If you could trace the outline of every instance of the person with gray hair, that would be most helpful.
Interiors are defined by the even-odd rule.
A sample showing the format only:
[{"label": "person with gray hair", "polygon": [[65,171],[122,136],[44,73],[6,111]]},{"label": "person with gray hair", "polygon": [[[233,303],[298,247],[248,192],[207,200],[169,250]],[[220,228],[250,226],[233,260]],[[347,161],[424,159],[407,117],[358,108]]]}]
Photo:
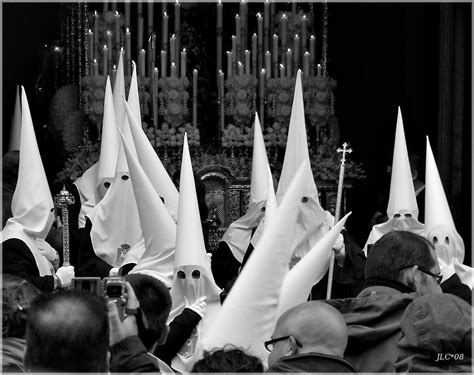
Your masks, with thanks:
[{"label": "person with gray hair", "polygon": [[265,342],[265,346],[270,353],[268,361],[269,365],[268,372],[358,372],[355,368],[343,358],[348,338],[346,323],[338,310],[322,301],[310,301],[298,305],[285,312],[278,320],[274,331],[271,340]]}]

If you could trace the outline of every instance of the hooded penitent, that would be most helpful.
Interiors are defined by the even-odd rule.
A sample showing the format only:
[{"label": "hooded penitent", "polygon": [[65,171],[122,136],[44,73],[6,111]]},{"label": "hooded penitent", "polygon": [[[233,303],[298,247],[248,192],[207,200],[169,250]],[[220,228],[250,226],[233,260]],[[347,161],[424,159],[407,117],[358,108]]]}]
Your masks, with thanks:
[{"label": "hooded penitent", "polygon": [[165,206],[175,222],[177,218],[179,194],[177,189],[152,146],[142,128],[140,120],[140,108],[138,88],[136,70],[134,65],[128,101],[128,105],[126,109],[128,121],[138,157],[138,159],[142,167],[156,191],[164,200]]},{"label": "hooded penitent", "polygon": [[460,278],[462,282],[472,288],[473,278],[473,269],[463,264],[465,252],[464,243],[455,226],[438,170],[428,138],[427,137],[426,158],[426,172],[425,183],[426,187],[425,196],[425,224],[426,236],[435,246],[438,259],[448,265],[453,265],[456,273]]},{"label": "hooded penitent", "polygon": [[270,217],[266,218],[265,229],[260,240],[242,270],[233,286],[212,326],[203,337],[201,350],[209,350],[215,347],[222,347],[227,344],[245,348],[248,352],[266,362],[268,353],[264,347],[264,342],[270,338],[278,317],[277,311],[282,283],[289,270],[289,264],[291,256],[291,244],[298,213],[302,207],[301,195],[305,188],[304,170],[307,166],[302,164],[289,187],[279,206]]},{"label": "hooded penitent", "polygon": [[221,239],[229,244],[228,245],[235,258],[241,263],[243,259],[250,242],[253,228],[257,227],[264,215],[266,201],[268,188],[268,161],[258,114],[255,114],[253,151],[252,167],[251,186],[249,204],[246,214],[231,224]]},{"label": "hooded penitent", "polygon": [[[113,267],[120,266],[126,257],[135,259],[140,259],[145,249],[140,224],[140,220],[132,185],[127,172],[123,172],[117,162],[119,136],[115,119],[114,105],[110,91],[110,82],[108,78],[106,89],[104,108],[104,118],[101,154],[99,162],[99,183],[106,182],[110,185],[104,196],[88,214],[92,224],[90,235],[92,244],[96,255]],[[114,164],[118,170],[114,170],[113,179],[104,177],[110,174],[109,168]],[[115,164],[108,152],[110,152],[115,149]],[[107,161],[103,164],[105,173],[101,175],[102,160]],[[108,143],[112,145],[111,149],[106,148],[103,143]],[[123,153],[123,147],[120,143],[121,148]]]},{"label": "hooded penitent", "polygon": [[19,161],[18,179],[12,200],[11,207],[13,217],[8,219],[2,231],[2,242],[12,238],[20,239],[28,246],[34,257],[39,271],[40,276],[51,274],[52,270],[49,261],[37,250],[36,239],[45,240],[54,220],[53,211],[54,205],[38,147],[30,111],[25,91],[22,86],[21,93],[21,127]]},{"label": "hooded penitent", "polygon": [[311,292],[312,287],[321,280],[326,273],[329,267],[332,248],[337,238],[344,226],[347,219],[351,213],[348,213],[302,258],[289,272],[285,277],[281,290],[278,312],[277,316],[280,316],[289,309],[297,305],[306,301]]},{"label": "hooded penitent", "polygon": [[137,264],[130,273],[141,273],[153,276],[161,280],[167,287],[171,287],[173,279],[174,252],[176,237],[176,225],[166,209],[160,197],[155,190],[138,161],[133,155],[128,144],[120,131],[134,192],[142,225],[142,230],[145,243],[145,252]]},{"label": "hooded penitent", "polygon": [[20,148],[21,121],[21,106],[20,91],[20,87],[21,86],[17,85],[16,95],[16,99],[15,104],[10,131],[10,137],[8,151],[19,150]]},{"label": "hooded penitent", "polygon": [[418,216],[418,208],[409,161],[402,118],[401,109],[398,107],[398,112],[392,166],[392,170],[389,200],[387,209],[387,213],[389,218],[387,222],[373,226],[363,250],[367,256],[367,246],[374,243],[385,234],[391,231],[402,230],[412,232],[416,234],[423,235],[424,229],[424,225],[417,220]]},{"label": "hooded penitent", "polygon": [[[292,247],[294,259],[300,259],[317,243],[333,224],[325,222],[326,216],[319,202],[318,193],[311,168],[308,149],[306,128],[305,123],[303,95],[301,77],[301,71],[299,70],[296,78],[294,95],[292,109],[289,126],[287,142],[281,175],[279,181],[276,195],[278,203],[281,201],[297,171],[301,165],[305,165],[303,172],[304,186],[300,197],[303,203],[302,208],[299,213],[293,234],[293,242]],[[257,239],[251,243],[258,243]]]}]

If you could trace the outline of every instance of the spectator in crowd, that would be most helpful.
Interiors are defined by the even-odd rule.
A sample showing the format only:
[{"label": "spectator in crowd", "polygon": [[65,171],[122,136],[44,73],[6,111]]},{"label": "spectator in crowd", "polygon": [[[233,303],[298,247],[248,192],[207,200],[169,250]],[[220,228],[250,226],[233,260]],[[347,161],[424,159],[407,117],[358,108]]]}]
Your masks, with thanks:
[{"label": "spectator in crowd", "polygon": [[401,328],[402,334],[398,342],[398,358],[395,364],[395,372],[455,373],[454,372],[472,373],[472,311],[470,305],[456,296],[449,294],[429,294],[418,298],[408,305],[401,319]]},{"label": "spectator in crowd", "polygon": [[345,358],[352,363],[362,372],[392,372],[394,363],[397,357],[397,343],[400,333],[400,320],[407,306],[418,296],[433,293],[442,293],[439,285],[441,281],[440,271],[433,245],[424,238],[411,232],[401,231],[394,231],[383,235],[373,246],[369,251],[365,269],[366,279],[366,288],[361,291],[357,297],[353,298],[326,301],[341,312],[348,326],[348,344],[345,354]]},{"label": "spectator in crowd", "polygon": [[24,372],[23,357],[26,344],[25,337],[28,310],[31,302],[40,292],[31,284],[25,280],[15,276],[3,274],[2,279],[2,372]]},{"label": "spectator in crowd", "polygon": [[298,305],[285,312],[278,320],[271,340],[264,343],[270,353],[268,361],[269,365],[268,372],[356,372],[355,368],[343,358],[347,342],[347,330],[345,322],[340,313],[333,307],[321,301],[310,301]]},{"label": "spectator in crowd", "polygon": [[204,373],[209,372],[234,373],[255,373],[264,371],[263,365],[260,359],[254,356],[247,354],[243,349],[228,345],[223,348],[218,348],[209,352],[205,352],[203,358],[197,361],[192,368],[192,372],[199,372]]}]

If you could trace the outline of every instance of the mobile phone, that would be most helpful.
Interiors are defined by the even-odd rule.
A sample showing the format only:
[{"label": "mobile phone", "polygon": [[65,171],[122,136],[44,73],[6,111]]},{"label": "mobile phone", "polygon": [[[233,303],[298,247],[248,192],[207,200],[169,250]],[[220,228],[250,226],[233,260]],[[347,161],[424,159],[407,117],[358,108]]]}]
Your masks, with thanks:
[{"label": "mobile phone", "polygon": [[103,279],[104,285],[104,296],[106,297],[107,301],[111,301],[116,303],[118,310],[120,319],[123,320],[125,317],[125,310],[127,301],[125,291],[125,280],[121,277],[107,277]]},{"label": "mobile phone", "polygon": [[102,296],[103,287],[102,286],[102,280],[98,277],[75,277],[71,279],[71,289],[80,290],[98,296]]}]

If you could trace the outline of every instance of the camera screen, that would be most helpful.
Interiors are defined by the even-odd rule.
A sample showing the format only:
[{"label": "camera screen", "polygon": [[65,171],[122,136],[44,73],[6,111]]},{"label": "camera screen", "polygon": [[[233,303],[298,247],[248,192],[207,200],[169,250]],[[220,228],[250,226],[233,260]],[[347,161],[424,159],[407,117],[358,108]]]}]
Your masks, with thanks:
[{"label": "camera screen", "polygon": [[113,298],[117,298],[121,297],[122,293],[122,286],[120,285],[108,285],[106,290],[107,296]]}]

